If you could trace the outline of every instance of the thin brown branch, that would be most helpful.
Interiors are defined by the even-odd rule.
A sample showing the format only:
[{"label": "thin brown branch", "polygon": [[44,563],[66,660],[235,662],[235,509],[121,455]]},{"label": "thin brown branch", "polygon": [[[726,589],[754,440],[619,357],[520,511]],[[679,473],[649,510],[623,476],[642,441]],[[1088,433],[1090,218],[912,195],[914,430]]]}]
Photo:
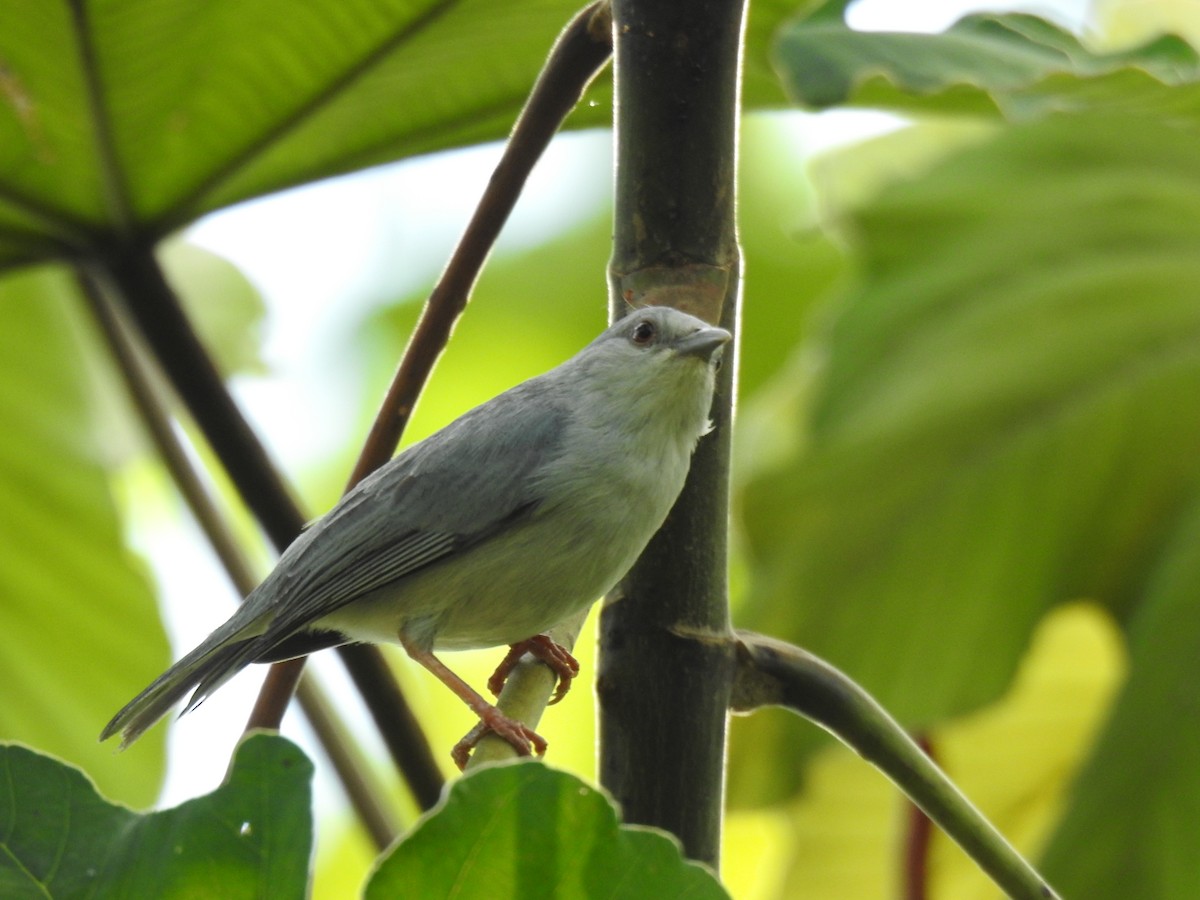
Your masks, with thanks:
[{"label": "thin brown branch", "polygon": [[298,657],[272,664],[269,668],[247,720],[244,730],[248,732],[255,729],[276,730],[284,717],[291,698],[303,683],[306,657]]},{"label": "thin brown branch", "polygon": [[602,69],[611,54],[611,20],[608,0],[601,0],[580,11],[559,36],[512,131],[510,138],[466,229],[425,306],[348,483],[352,486],[392,456],[423,388],[450,335],[454,323],[462,313],[487,256],[520,195],[532,169],[592,79]]},{"label": "thin brown branch", "polygon": [[[920,807],[910,801],[907,806],[902,847],[901,870],[902,894],[903,900],[927,900],[929,893],[929,863],[934,824]],[[915,740],[918,746],[930,759],[936,762],[931,741],[926,736],[917,736]]]},{"label": "thin brown branch", "polygon": [[[157,389],[131,335],[93,279],[77,271],[77,285],[90,308],[108,346],[138,414],[176,486],[240,595],[245,596],[256,585],[256,578],[233,533],[173,429],[166,401]],[[379,801],[385,794],[370,776],[371,768],[357,753],[355,745],[346,740],[348,731],[317,684],[308,679],[300,685],[298,699],[358,815],[380,850],[392,843],[398,831],[385,807]]]}]

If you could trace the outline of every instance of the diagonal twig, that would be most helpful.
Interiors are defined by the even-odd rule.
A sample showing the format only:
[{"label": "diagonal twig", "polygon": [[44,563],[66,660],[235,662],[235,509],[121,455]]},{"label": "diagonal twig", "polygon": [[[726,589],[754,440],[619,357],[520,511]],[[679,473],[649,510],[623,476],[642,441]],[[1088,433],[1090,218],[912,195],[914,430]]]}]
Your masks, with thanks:
[{"label": "diagonal twig", "polygon": [[611,11],[607,0],[600,0],[579,12],[558,38],[511,133],[510,138],[465,231],[426,304],[350,478],[351,486],[390,458],[415,407],[417,399],[468,300],[472,288],[487,257],[538,159],[595,75],[602,69],[611,54]]}]

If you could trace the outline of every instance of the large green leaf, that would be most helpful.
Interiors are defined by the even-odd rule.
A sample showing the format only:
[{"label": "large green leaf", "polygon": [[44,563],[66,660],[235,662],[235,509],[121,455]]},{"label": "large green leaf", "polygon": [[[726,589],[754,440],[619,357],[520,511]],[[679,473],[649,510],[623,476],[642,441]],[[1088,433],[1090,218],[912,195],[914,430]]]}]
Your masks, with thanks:
[{"label": "large green leaf", "polygon": [[[0,111],[0,262],[59,253],[54,243],[88,246],[96,233],[163,232],[209,210],[282,187],[436,149],[500,137],[508,130],[556,34],[578,6],[573,0],[523,0],[499,5],[472,0],[413,3],[408,0],[213,2],[206,0],[156,0],[31,4],[0,2],[0,60],[4,101]],[[583,122],[602,123],[611,115],[606,102],[584,109]]]},{"label": "large green leaf", "polygon": [[409,896],[480,898],[604,898],[630,896],[664,898],[724,898],[728,896],[710,871],[683,858],[677,842],[665,833],[650,828],[619,825],[615,808],[608,798],[576,777],[550,769],[537,761],[486,767],[455,782],[442,804],[416,826],[381,862],[365,893],[367,900]]},{"label": "large green leaf", "polygon": [[1200,581],[1200,504],[1194,504],[1167,546],[1145,587],[1144,602],[1130,628],[1131,653],[1136,662],[1121,701],[1091,761],[1074,786],[1075,801],[1047,853],[1046,872],[1066,896],[1119,900],[1132,895],[1159,898],[1191,898],[1200,886],[1200,854],[1196,854],[1194,837],[1200,818],[1200,726],[1200,700],[1195,689],[1200,647],[1200,612],[1197,600]]},{"label": "large green leaf", "polygon": [[295,746],[280,737],[259,734],[241,743],[226,783],[209,794],[171,809],[142,815],[103,799],[80,771],[20,746],[0,746],[0,893],[9,900],[90,897],[136,900],[209,897],[234,898],[305,898],[312,839],[309,784],[313,766]]},{"label": "large green leaf", "polygon": [[[36,4],[0,0],[0,233],[0,267],[77,252],[102,252],[110,243],[163,234],[211,210],[282,188],[431,151],[497,139],[509,131],[557,33],[583,4],[577,0],[511,0],[500,5],[477,0],[260,0],[250,3],[203,0],[85,0]],[[751,103],[780,105],[784,97],[767,64],[767,47],[776,25],[796,4],[774,0],[756,10],[748,32],[747,97]],[[575,127],[611,124],[611,87],[607,76],[599,80],[570,122]]]},{"label": "large green leaf", "polygon": [[42,271],[0,281],[0,544],[4,549],[0,575],[0,676],[5,698],[0,707],[0,737],[27,742],[83,766],[107,794],[135,804],[150,804],[156,795],[163,770],[161,732],[121,757],[95,740],[101,726],[139,688],[169,663],[169,652],[147,575],[125,548],[108,480],[109,424],[97,417],[88,372],[78,364],[84,354],[82,335],[70,322],[78,303],[65,276]]},{"label": "large green leaf", "polygon": [[[1150,723],[1155,696],[1131,686],[1163,670],[1188,683],[1200,675],[1200,658],[1181,633],[1171,639],[1144,623],[1160,603],[1155,586],[1180,543],[1179,517],[1194,515],[1200,483],[1200,258],[1200,163],[1191,136],[1144,120],[1088,116],[1016,127],[912,182],[889,189],[850,223],[862,251],[861,284],[834,310],[832,326],[805,351],[826,361],[811,406],[788,409],[796,452],[789,463],[760,473],[746,494],[745,521],[756,561],[754,591],[741,623],[805,645],[846,669],[911,726],[921,727],[995,699],[1008,682],[1038,619],[1054,604],[1087,597],[1107,605],[1132,635],[1133,679],[1114,720]],[[1125,778],[1123,767],[1138,759],[1139,788],[1123,805],[1093,800],[1115,824],[1170,808],[1169,822],[1192,812],[1190,794],[1174,787],[1196,764],[1197,718],[1174,714],[1167,739],[1177,749],[1162,757],[1138,728],[1113,726],[1096,751],[1097,781]],[[731,771],[735,787],[760,789],[787,769],[762,751],[772,743],[789,758],[815,743],[816,732],[766,718],[742,728]],[[1157,851],[1146,842],[1134,849],[1152,869]],[[1189,582],[1193,616],[1200,583]]]},{"label": "large green leaf", "polygon": [[[1160,89],[1165,85],[1194,85],[1200,77],[1200,56],[1183,40],[1167,35],[1130,50],[1108,53],[1092,51],[1069,33],[1035,16],[1020,14],[967,16],[942,34],[863,32],[849,28],[841,17],[840,4],[833,4],[819,16],[790,23],[781,30],[774,59],[790,95],[800,104],[817,109],[846,104],[887,109],[1005,116],[1018,119],[1058,112],[1120,106],[1130,111],[1182,113],[1189,103]],[[1195,101],[1195,91],[1184,94]]]}]

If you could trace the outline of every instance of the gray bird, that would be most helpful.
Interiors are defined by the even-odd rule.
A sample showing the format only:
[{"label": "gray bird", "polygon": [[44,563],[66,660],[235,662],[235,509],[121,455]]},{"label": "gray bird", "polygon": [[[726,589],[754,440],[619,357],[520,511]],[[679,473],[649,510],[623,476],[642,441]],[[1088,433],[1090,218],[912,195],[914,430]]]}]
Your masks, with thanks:
[{"label": "gray bird", "polygon": [[[101,740],[120,732],[126,747],[192,690],[186,713],[249,663],[278,661],[352,641],[397,642],[469,705],[485,725],[525,755],[545,752],[546,742],[529,728],[504,715],[436,658],[433,651],[512,645],[512,651],[488,686],[497,691],[513,661],[526,649],[545,660],[560,674],[559,700],[579,664],[543,632],[590,605],[617,583],[658,530],[682,489],[696,442],[708,431],[714,376],[730,333],[670,307],[648,307],[626,315],[564,364],[498,395],[396,457],[360,483],[289,546],[274,569],[229,619],[119,711],[103,730]],[[454,757],[462,765],[467,751],[460,745]]]}]

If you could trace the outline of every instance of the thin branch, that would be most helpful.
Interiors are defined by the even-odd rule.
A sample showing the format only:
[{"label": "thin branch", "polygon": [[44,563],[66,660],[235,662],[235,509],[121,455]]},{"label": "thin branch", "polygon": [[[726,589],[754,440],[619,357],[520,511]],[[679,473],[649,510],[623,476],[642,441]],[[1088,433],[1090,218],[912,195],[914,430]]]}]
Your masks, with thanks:
[{"label": "thin branch", "polygon": [[768,705],[781,705],[821,725],[878,768],[955,841],[1009,896],[1021,900],[1045,900],[1058,897],[1048,883],[1002,836],[904,730],[866,691],[837,669],[798,647],[748,632],[739,632],[737,645],[738,669],[731,709],[746,712]]},{"label": "thin branch", "polygon": [[[132,247],[113,251],[95,264],[130,313],[162,369],[226,469],[241,496],[280,552],[301,532],[305,519],[285,484],[227,390],[212,361],[197,338],[150,247]],[[422,731],[412,727],[414,719],[397,688],[363,695],[388,747],[405,747],[405,754],[393,754],[394,761],[421,808],[430,808],[440,795],[442,778]],[[339,648],[338,653],[355,679],[376,679],[388,670],[378,648],[362,645]]]},{"label": "thin branch", "polygon": [[[907,804],[904,833],[902,845],[901,874],[903,900],[927,900],[929,893],[929,865],[934,823],[911,799]],[[932,742],[925,736],[918,736],[914,739],[922,752],[936,763]]]},{"label": "thin branch", "polygon": [[390,458],[416,405],[417,399],[448,340],[455,321],[461,315],[488,254],[519,197],[533,167],[587,87],[611,55],[611,15],[608,0],[599,0],[577,14],[556,41],[471,219],[424,308],[348,483],[353,485]]},{"label": "thin branch", "polygon": [[[100,328],[140,418],[175,484],[217,555],[235,588],[242,597],[249,593],[258,581],[231,529],[173,429],[165,399],[160,396],[131,335],[93,279],[77,271],[76,281]],[[297,699],[331,761],[352,804],[378,847],[383,850],[399,833],[386,808],[379,802],[385,793],[370,776],[370,765],[358,754],[356,745],[346,740],[348,732],[317,683],[309,679],[301,683]]]},{"label": "thin branch", "polygon": [[[526,654],[507,678],[496,705],[504,713],[530,727],[536,729],[559,680],[550,667],[530,654]],[[492,734],[481,739],[467,764],[466,769],[470,770],[485,763],[516,758],[516,751],[510,743]],[[569,650],[573,648],[587,618],[587,609],[549,631],[550,637],[561,646]]]}]

